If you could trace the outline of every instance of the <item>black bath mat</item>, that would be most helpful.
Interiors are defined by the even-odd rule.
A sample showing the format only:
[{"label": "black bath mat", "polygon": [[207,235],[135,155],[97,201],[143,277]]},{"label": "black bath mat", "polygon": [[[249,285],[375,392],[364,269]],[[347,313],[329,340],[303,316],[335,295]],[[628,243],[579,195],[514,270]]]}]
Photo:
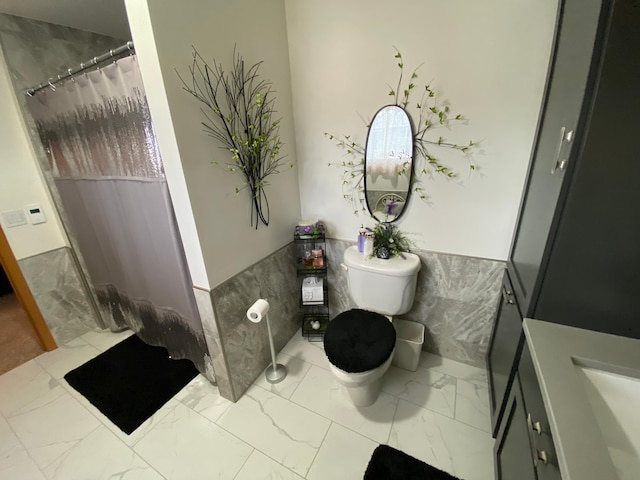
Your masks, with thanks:
[{"label": "black bath mat", "polygon": [[147,345],[136,336],[133,335],[79,367],[66,374],[64,378],[68,383],[85,397],[118,427],[127,434],[131,433],[168,401],[199,373],[190,360],[170,360],[166,348]]},{"label": "black bath mat", "polygon": [[460,480],[460,479],[427,464],[403,452],[386,445],[379,445],[374,451],[365,473],[364,480]]}]

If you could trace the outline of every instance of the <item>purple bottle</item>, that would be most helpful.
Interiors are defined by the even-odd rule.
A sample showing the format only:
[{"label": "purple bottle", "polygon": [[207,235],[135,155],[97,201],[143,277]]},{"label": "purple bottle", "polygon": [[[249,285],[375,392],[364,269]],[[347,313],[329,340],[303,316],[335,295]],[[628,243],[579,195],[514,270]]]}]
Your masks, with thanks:
[{"label": "purple bottle", "polygon": [[359,233],[357,240],[357,247],[359,252],[362,253],[364,252],[364,244],[366,231],[363,226],[360,228]]}]

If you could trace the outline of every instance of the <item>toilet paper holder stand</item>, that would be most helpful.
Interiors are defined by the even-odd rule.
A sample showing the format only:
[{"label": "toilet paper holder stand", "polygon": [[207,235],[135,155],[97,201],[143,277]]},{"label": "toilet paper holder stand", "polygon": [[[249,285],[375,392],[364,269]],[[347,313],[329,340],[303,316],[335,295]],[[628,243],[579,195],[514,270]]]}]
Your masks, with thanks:
[{"label": "toilet paper holder stand", "polygon": [[247,312],[247,318],[254,323],[259,323],[263,316],[266,319],[272,363],[265,371],[265,377],[267,381],[272,384],[276,384],[282,381],[286,377],[287,373],[286,367],[284,365],[277,363],[275,350],[271,328],[268,315],[269,305],[267,301],[263,299],[259,299],[251,306]]}]

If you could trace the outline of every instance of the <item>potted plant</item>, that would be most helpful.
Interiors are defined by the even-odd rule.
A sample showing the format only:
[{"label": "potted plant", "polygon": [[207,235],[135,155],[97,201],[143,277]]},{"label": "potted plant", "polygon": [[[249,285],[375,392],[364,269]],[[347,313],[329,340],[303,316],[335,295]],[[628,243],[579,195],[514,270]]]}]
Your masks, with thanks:
[{"label": "potted plant", "polygon": [[410,252],[413,246],[413,242],[404,235],[395,224],[383,222],[379,222],[373,229],[366,228],[374,234],[373,249],[373,256],[383,259],[387,259],[397,255],[405,259],[404,252]]},{"label": "potted plant", "polygon": [[320,236],[324,234],[324,223],[317,221],[309,224],[301,225],[296,226],[296,230],[295,233],[297,237],[302,238],[315,238]]}]

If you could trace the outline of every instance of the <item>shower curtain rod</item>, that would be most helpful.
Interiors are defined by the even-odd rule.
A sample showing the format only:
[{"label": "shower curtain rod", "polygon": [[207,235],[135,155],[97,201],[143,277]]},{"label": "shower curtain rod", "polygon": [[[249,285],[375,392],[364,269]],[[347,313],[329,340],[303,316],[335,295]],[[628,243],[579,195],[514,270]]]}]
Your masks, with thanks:
[{"label": "shower curtain rod", "polygon": [[69,68],[66,73],[58,75],[55,78],[51,77],[47,81],[26,90],[26,94],[33,96],[35,92],[47,87],[51,87],[55,91],[55,84],[59,83],[74,75],[103,62],[128,50],[133,52],[134,48],[134,45],[132,41],[128,41],[126,44],[111,50],[86,62],[82,63],[78,66],[74,68]]}]

